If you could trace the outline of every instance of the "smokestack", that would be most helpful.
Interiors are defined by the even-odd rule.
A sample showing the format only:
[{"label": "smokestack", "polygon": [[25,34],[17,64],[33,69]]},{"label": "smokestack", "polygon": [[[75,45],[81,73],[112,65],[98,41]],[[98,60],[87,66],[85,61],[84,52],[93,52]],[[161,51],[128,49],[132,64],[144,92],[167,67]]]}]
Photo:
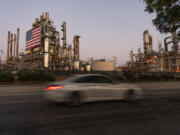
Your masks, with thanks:
[{"label": "smokestack", "polygon": [[10,40],[10,36],[11,34],[9,30],[8,32],[8,38],[7,51],[7,61],[9,58],[9,50]]},{"label": "smokestack", "polygon": [[74,41],[74,58],[75,60],[79,60],[79,40],[80,36],[76,35],[74,37],[73,43]]},{"label": "smokestack", "polygon": [[15,59],[16,55],[15,56],[16,52],[16,34],[14,34],[14,48],[13,48],[14,50],[13,55],[13,59]]},{"label": "smokestack", "polygon": [[19,55],[18,57],[19,53],[18,55],[19,51],[19,31],[20,31],[18,27],[17,29],[17,38],[16,42],[17,40],[16,47],[16,57],[17,61],[18,59]]},{"label": "smokestack", "polygon": [[43,19],[43,15],[41,15],[40,18],[40,23],[42,23],[44,18]]},{"label": "smokestack", "polygon": [[10,58],[12,58],[12,50],[13,38],[13,34],[11,34],[10,45]]},{"label": "smokestack", "polygon": [[46,23],[50,22],[49,21],[49,13],[47,12],[45,13]]},{"label": "smokestack", "polygon": [[37,17],[35,20],[35,21],[36,26],[39,22],[39,19]]}]

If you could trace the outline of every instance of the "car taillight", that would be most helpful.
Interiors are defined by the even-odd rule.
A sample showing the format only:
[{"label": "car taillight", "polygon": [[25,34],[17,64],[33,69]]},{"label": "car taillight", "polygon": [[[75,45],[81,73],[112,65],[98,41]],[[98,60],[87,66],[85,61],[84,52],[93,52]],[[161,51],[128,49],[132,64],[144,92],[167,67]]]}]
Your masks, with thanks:
[{"label": "car taillight", "polygon": [[52,86],[48,86],[44,89],[47,90],[57,90],[62,88],[64,86],[60,85],[50,85]]}]

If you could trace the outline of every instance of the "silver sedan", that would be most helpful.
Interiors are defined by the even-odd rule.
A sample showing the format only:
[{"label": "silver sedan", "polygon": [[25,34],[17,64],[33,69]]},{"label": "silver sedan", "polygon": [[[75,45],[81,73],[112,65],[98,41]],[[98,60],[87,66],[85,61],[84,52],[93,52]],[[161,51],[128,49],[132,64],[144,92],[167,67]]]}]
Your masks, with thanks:
[{"label": "silver sedan", "polygon": [[142,99],[142,89],[137,86],[123,83],[119,83],[115,82],[111,79],[110,80],[107,76],[96,74],[84,74],[82,75],[76,75],[65,80],[56,82],[48,85],[47,86],[44,91],[44,96],[47,100],[51,101],[68,103],[70,105],[79,105],[84,102],[102,101],[115,100],[120,100],[133,101],[137,99]]}]

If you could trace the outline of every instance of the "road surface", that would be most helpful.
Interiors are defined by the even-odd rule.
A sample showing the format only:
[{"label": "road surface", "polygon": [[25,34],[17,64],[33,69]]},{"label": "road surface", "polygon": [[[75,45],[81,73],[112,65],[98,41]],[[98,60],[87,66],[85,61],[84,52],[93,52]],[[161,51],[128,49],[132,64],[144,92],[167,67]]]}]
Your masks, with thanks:
[{"label": "road surface", "polygon": [[108,102],[102,102],[90,103],[77,107],[71,107],[61,104],[52,104],[43,99],[42,94],[43,86],[39,85],[31,85],[27,86],[0,86],[0,135],[121,135],[180,135],[180,89],[144,89],[144,99],[140,101],[133,103],[127,103],[122,101]]}]

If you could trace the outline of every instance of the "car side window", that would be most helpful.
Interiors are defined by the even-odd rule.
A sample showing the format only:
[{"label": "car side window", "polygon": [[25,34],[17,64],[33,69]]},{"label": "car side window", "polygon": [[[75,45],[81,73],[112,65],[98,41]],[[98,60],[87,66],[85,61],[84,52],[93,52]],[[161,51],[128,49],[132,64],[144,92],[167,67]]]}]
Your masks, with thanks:
[{"label": "car side window", "polygon": [[92,76],[87,76],[89,77],[84,77],[80,78],[75,81],[77,83],[95,83],[95,81]]},{"label": "car side window", "polygon": [[83,77],[76,80],[75,83],[112,83],[110,80],[102,76],[89,76],[87,77]]},{"label": "car side window", "polygon": [[105,77],[101,76],[97,76],[96,79],[97,83],[112,83],[110,80]]}]

